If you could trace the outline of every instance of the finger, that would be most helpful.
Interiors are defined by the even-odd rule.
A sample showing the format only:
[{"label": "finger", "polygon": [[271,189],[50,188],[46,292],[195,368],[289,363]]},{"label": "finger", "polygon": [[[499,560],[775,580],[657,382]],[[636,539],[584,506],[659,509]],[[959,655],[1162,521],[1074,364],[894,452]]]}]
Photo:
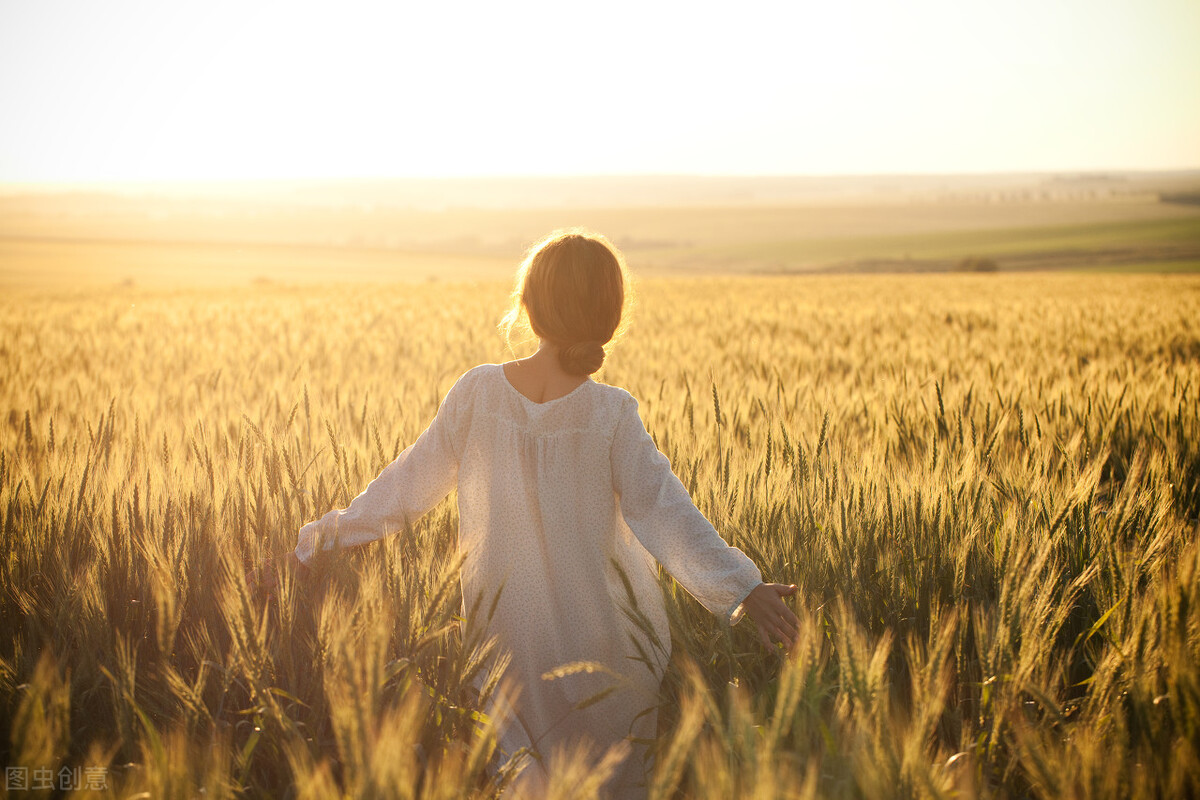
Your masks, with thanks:
[{"label": "finger", "polygon": [[773,616],[786,622],[793,627],[798,627],[799,621],[797,617],[782,599],[775,597],[768,603]]},{"label": "finger", "polygon": [[798,624],[798,619],[784,599],[786,597],[794,595],[796,591],[794,587],[780,587],[775,595],[770,597],[768,602],[776,614],[794,624]]},{"label": "finger", "polygon": [[770,638],[765,630],[762,626],[757,626],[759,638],[765,648],[769,650],[773,649]]},{"label": "finger", "polygon": [[793,627],[799,628],[800,624],[800,617],[792,613],[792,609],[785,606],[781,614],[784,619]]},{"label": "finger", "polygon": [[799,632],[799,619],[792,611],[785,606],[779,613],[779,618],[782,620],[786,627],[795,632]]},{"label": "finger", "polygon": [[775,633],[779,638],[780,642],[785,643],[790,649],[793,644],[796,644],[796,636],[797,632],[788,630],[786,626],[782,625],[775,625]]}]

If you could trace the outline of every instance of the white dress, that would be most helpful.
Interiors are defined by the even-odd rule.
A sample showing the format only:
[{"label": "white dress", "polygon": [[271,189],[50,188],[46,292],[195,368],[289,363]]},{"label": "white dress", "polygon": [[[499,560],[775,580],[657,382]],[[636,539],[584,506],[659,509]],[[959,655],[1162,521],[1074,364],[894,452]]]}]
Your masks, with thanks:
[{"label": "white dress", "polygon": [[[518,686],[517,714],[501,727],[500,747],[509,754],[524,746],[548,756],[558,747],[588,739],[601,750],[624,739],[653,739],[656,727],[655,701],[671,643],[656,561],[708,609],[731,624],[741,616],[741,602],[763,578],[754,563],[741,551],[726,544],[697,508],[642,424],[635,399],[624,389],[586,380],[567,395],[541,404],[530,400],[509,383],[500,364],[486,364],[467,371],[447,393],[432,424],[345,509],[332,511],[301,529],[295,554],[306,563],[317,547],[358,545],[406,529],[457,486],[464,608],[488,609],[499,594],[488,631],[512,657],[504,676]],[[636,743],[608,786],[615,797],[636,797],[642,793],[644,749]],[[664,647],[657,648],[631,622],[626,609],[635,603]],[[565,664],[593,662],[604,667],[547,680],[545,674]],[[617,565],[629,581],[632,599],[622,580]]]}]

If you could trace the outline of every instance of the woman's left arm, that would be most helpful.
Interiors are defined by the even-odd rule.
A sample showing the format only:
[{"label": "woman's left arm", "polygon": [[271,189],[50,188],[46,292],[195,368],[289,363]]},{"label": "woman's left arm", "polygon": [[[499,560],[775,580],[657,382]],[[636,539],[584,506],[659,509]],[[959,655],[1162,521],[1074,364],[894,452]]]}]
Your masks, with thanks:
[{"label": "woman's left arm", "polygon": [[317,549],[358,546],[394,534],[414,522],[446,496],[457,480],[458,458],[454,443],[464,401],[464,378],[460,378],[444,398],[431,425],[372,481],[345,509],[331,511],[300,529],[295,555],[302,564],[307,564]]}]

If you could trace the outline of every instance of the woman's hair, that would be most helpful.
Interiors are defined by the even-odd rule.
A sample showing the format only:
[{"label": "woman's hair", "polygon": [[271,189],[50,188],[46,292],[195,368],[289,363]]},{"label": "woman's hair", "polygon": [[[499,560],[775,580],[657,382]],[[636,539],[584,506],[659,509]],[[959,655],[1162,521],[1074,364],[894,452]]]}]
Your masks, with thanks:
[{"label": "woman's hair", "polygon": [[621,333],[629,280],[624,260],[616,247],[599,234],[581,229],[557,230],[532,246],[517,272],[511,307],[500,326],[511,346],[512,331],[526,319],[533,333],[557,347],[561,367],[570,374],[588,375],[600,369],[606,356],[604,346]]}]

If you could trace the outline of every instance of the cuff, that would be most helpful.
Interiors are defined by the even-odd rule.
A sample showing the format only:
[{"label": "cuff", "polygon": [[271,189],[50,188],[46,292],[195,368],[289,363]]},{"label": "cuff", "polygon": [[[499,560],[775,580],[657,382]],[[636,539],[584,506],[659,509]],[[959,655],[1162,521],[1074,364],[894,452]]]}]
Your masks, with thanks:
[{"label": "cuff", "polygon": [[738,623],[745,614],[744,603],[749,594],[763,582],[760,580],[750,586],[742,595],[738,601],[728,612],[725,616],[727,620],[727,624],[732,627]]}]

